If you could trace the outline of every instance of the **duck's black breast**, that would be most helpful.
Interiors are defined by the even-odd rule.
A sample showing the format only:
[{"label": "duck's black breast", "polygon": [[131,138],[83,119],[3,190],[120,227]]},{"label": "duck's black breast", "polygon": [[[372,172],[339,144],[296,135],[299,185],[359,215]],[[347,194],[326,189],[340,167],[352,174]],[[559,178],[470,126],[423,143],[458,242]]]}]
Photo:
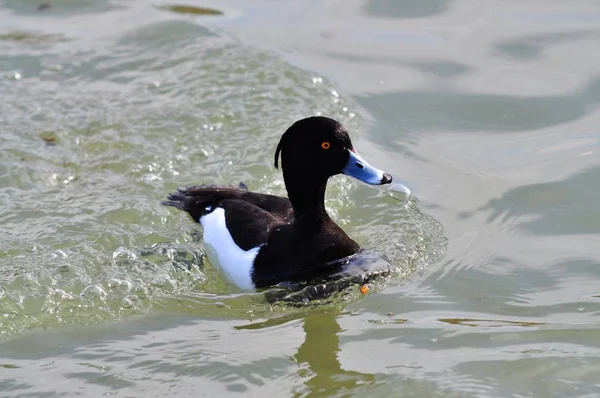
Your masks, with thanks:
[{"label": "duck's black breast", "polygon": [[252,279],[256,287],[266,287],[287,280],[295,281],[306,280],[325,271],[323,264],[355,254],[359,249],[358,244],[350,238],[332,221],[328,219],[323,223],[306,229],[296,223],[279,225],[274,225],[269,234],[267,242],[259,251],[253,266]]}]

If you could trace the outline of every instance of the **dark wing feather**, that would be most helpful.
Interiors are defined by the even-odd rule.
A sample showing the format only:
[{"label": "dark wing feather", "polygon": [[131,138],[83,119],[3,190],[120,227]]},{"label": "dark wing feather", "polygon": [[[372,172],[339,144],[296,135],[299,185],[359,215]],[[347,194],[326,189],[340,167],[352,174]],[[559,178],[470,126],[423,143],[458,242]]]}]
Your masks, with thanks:
[{"label": "dark wing feather", "polygon": [[271,231],[274,226],[285,224],[285,221],[280,217],[276,216],[253,204],[243,200],[233,199],[225,199],[218,206],[224,209],[225,213],[226,226],[237,246],[244,250],[248,250],[268,242]]},{"label": "dark wing feather", "polygon": [[165,205],[174,207],[187,212],[197,223],[200,217],[210,211],[215,207],[220,207],[223,200],[234,199],[247,202],[254,205],[268,213],[274,216],[291,222],[293,211],[289,199],[277,196],[250,192],[245,184],[240,183],[239,187],[231,186],[201,185],[188,187],[169,194],[166,201],[161,202]]}]

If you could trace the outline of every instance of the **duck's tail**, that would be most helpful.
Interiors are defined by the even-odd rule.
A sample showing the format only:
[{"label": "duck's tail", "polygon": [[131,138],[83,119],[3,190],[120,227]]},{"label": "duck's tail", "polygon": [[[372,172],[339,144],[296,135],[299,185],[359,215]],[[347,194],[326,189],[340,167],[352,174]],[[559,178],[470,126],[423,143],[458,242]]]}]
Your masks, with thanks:
[{"label": "duck's tail", "polygon": [[185,200],[188,196],[187,195],[187,190],[179,188],[177,192],[170,193],[166,198],[168,199],[160,202],[164,205],[174,207],[185,211]]}]

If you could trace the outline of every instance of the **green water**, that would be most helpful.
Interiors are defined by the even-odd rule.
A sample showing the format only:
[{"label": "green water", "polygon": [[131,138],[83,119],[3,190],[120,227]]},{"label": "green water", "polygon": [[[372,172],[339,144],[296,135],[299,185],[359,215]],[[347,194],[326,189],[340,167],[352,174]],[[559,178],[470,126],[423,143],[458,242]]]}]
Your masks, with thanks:
[{"label": "green water", "polygon": [[[599,127],[600,123],[600,8],[594,1],[525,3],[497,0],[484,5],[467,1],[385,1],[189,2],[174,8],[142,1],[56,1],[38,11],[38,1],[4,1],[0,6],[0,385],[1,396],[228,396],[232,395],[303,396],[590,397],[600,394],[600,199]],[[414,196],[408,201],[386,188],[366,186],[340,175],[330,182],[326,204],[332,216],[362,245],[386,255],[394,267],[393,275],[372,285],[367,297],[352,288],[325,303],[300,308],[266,304],[261,294],[241,294],[205,261],[199,229],[187,216],[159,204],[166,194],[180,186],[198,183],[245,183],[253,190],[284,195],[282,176],[271,164],[278,137],[294,120],[313,114],[330,115],[345,124],[362,155],[412,188]]]}]

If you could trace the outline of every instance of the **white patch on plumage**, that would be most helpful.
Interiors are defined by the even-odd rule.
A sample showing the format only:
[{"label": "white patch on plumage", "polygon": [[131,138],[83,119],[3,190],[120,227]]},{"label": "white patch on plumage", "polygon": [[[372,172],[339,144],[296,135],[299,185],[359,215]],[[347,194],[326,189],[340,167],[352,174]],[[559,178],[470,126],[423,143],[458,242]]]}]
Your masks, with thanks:
[{"label": "white patch on plumage", "polygon": [[224,209],[217,207],[210,213],[201,217],[200,222],[203,227],[203,238],[207,251],[208,258],[211,263],[221,268],[229,279],[239,288],[247,290],[256,288],[251,278],[251,273],[254,261],[261,246],[254,247],[246,251],[237,246],[226,226]]}]

